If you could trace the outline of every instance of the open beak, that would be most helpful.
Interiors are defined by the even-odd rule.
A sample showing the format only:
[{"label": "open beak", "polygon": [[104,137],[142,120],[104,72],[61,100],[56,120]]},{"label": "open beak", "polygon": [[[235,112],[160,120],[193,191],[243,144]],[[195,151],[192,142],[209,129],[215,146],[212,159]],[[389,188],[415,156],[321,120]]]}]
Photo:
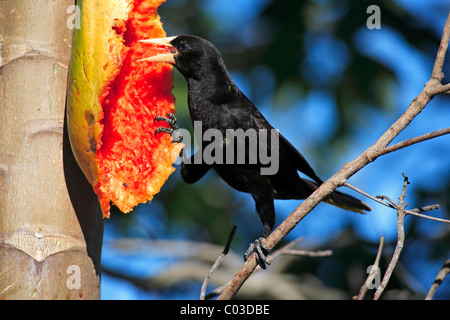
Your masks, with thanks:
[{"label": "open beak", "polygon": [[149,57],[137,60],[137,62],[147,61],[156,62],[164,62],[168,63],[175,64],[175,55],[179,52],[177,52],[176,48],[171,45],[171,41],[175,39],[177,37],[168,37],[164,38],[157,38],[140,40],[137,42],[147,43],[166,47],[165,52],[170,51],[170,53],[163,53],[159,54]]}]

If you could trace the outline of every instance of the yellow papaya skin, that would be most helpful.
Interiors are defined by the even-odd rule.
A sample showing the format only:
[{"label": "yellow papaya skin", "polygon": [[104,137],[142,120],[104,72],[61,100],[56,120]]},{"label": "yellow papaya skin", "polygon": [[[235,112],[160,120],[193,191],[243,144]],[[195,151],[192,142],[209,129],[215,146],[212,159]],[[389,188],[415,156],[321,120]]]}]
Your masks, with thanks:
[{"label": "yellow papaya skin", "polygon": [[[139,167],[135,170],[137,174],[133,177],[124,177],[123,173],[116,173],[102,167],[99,157],[102,152],[105,114],[102,105],[102,100],[119,74],[130,49],[125,43],[124,36],[128,20],[135,15],[135,7],[140,6],[140,17],[147,17],[146,13],[148,10],[148,21],[143,22],[146,28],[143,33],[143,37],[164,37],[165,33],[156,10],[164,0],[78,0],[77,4],[80,10],[80,28],[74,29],[71,60],[69,70],[67,101],[67,126],[72,150],[77,162],[99,198],[104,217],[110,217],[110,200],[124,213],[131,211],[136,204],[148,201],[158,192],[171,173],[175,170],[172,166],[175,159],[172,155],[178,153],[184,145],[171,143],[170,136],[158,137],[153,145],[157,145],[147,160],[154,168],[150,176],[141,178],[146,181],[139,181]],[[131,163],[125,150],[122,158],[120,153],[116,154],[113,161]],[[174,112],[174,99],[170,97],[165,103],[167,112]],[[173,87],[172,75],[166,70],[162,70],[169,82]],[[156,69],[171,68],[167,64]],[[138,185],[139,191],[134,190],[132,185]],[[150,104],[145,108],[152,109]]]}]

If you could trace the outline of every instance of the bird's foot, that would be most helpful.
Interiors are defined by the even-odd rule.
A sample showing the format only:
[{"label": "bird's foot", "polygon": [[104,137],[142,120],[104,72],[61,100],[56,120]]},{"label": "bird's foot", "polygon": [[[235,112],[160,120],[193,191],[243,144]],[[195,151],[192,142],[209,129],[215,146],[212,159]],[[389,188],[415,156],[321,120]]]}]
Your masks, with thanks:
[{"label": "bird's foot", "polygon": [[167,133],[171,135],[172,141],[174,143],[181,143],[183,139],[183,137],[179,129],[175,115],[171,113],[167,113],[167,118],[159,115],[154,118],[154,122],[159,121],[163,121],[169,124],[171,128],[163,127],[159,127],[155,130],[154,134],[156,135],[161,132]]},{"label": "bird's foot", "polygon": [[266,253],[267,255],[270,251],[270,250],[265,243],[265,238],[263,237],[259,237],[261,238],[257,239],[252,243],[251,243],[249,247],[244,254],[244,259],[247,260],[253,251],[257,253],[256,259],[258,264],[262,269],[266,269],[266,266],[271,264],[267,260]]}]

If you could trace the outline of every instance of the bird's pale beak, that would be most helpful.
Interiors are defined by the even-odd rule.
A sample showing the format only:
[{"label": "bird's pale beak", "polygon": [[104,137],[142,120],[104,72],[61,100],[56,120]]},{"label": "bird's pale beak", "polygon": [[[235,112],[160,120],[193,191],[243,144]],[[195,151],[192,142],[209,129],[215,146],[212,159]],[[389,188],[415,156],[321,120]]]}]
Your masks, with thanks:
[{"label": "bird's pale beak", "polygon": [[164,62],[168,63],[175,64],[175,55],[178,53],[175,47],[172,46],[171,41],[177,37],[167,37],[165,38],[159,38],[147,39],[139,40],[138,42],[151,44],[165,47],[164,53],[159,54],[149,57],[137,60],[137,62],[147,61],[156,62]]}]

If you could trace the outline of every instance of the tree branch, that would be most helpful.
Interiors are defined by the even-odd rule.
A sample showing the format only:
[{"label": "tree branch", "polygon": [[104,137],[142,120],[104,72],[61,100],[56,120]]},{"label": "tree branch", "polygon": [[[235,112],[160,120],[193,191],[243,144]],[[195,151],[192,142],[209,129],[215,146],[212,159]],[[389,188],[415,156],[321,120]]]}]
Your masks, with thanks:
[{"label": "tree branch", "polygon": [[236,230],[236,226],[233,226],[233,227],[229,235],[224,249],[219,257],[218,257],[209,271],[202,285],[201,289],[200,300],[205,300],[205,295],[207,286],[215,270],[217,269],[221,262],[228,253],[230,248],[231,243]]},{"label": "tree branch", "polygon": [[446,261],[436,277],[429,291],[426,296],[425,300],[431,300],[433,297],[436,291],[445,278],[450,272],[450,259],[446,260]]},{"label": "tree branch", "polygon": [[386,154],[412,145],[427,140],[435,138],[440,136],[445,135],[450,133],[450,128],[447,128],[435,131],[403,141],[395,144],[388,147],[386,147],[381,151],[380,152],[379,156],[385,155]]},{"label": "tree branch", "polygon": [[376,275],[379,271],[379,262],[384,244],[384,237],[383,235],[380,239],[380,241],[379,248],[374,263],[371,268],[370,272],[366,280],[361,288],[359,293],[358,296],[354,297],[354,300],[363,300],[366,293],[369,287]]},{"label": "tree branch", "polygon": [[404,245],[405,234],[404,231],[404,218],[406,215],[405,208],[407,205],[407,201],[405,204],[406,190],[407,186],[409,183],[407,178],[403,173],[404,180],[402,192],[397,207],[397,242],[395,250],[392,258],[389,264],[386,272],[380,285],[377,289],[374,295],[374,300],[378,300],[389,280],[398,261],[399,257]]},{"label": "tree branch", "polygon": [[[405,213],[409,214],[426,219],[445,223],[450,224],[450,220],[446,219],[429,216],[418,213],[420,212],[424,212],[432,210],[439,209],[440,208],[439,204],[435,204],[422,207],[409,210],[405,210]],[[378,203],[390,208],[396,209],[396,204],[386,196],[378,196],[374,197],[366,192],[354,186],[349,184],[346,181],[343,185],[369,198]],[[379,199],[385,199],[389,201],[386,202]]]},{"label": "tree branch", "polygon": [[307,251],[309,250],[287,250],[285,249],[281,251],[282,254],[289,255],[299,256],[316,257],[322,257],[331,256],[333,253],[333,251],[331,250]]},{"label": "tree branch", "polygon": [[[359,156],[349,163],[345,164],[338,172],[325,182],[295,209],[266,239],[266,244],[269,248],[273,248],[277,244],[312,210],[328,195],[338,187],[344,184],[350,177],[383,154],[384,150],[388,145],[402,130],[406,128],[417,115],[422,111],[435,95],[449,90],[449,86],[440,84],[443,78],[442,69],[449,42],[450,34],[450,13],[444,27],[440,44],[430,79],[425,85],[421,93],[413,100],[408,108],[386,132],[371,146]],[[229,286],[220,295],[219,299],[229,299],[235,295],[242,285],[255,269],[257,265],[255,253],[244,264],[232,280]]]}]

